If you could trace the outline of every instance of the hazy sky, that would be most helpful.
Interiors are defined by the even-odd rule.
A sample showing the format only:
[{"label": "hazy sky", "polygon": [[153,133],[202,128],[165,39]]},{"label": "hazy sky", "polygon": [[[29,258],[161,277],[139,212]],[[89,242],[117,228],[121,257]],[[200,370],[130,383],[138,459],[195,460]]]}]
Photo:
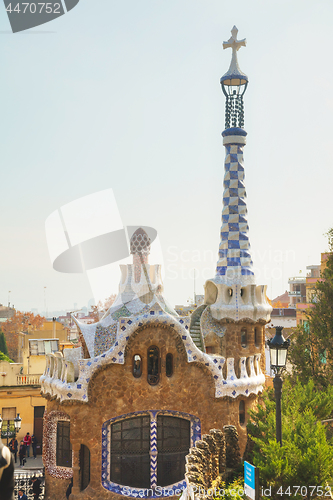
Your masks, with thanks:
[{"label": "hazy sky", "polygon": [[[333,170],[332,136],[333,132],[333,7],[332,0],[120,0],[81,0],[73,10],[55,21],[26,32],[12,34],[4,7],[0,5],[1,81],[1,112],[0,303],[7,303],[9,289],[11,303],[21,310],[44,309],[44,289],[48,310],[86,305],[92,296],[87,275],[63,274],[53,270],[46,243],[45,221],[52,212],[75,199],[112,187],[124,225],[145,225],[157,228],[164,256],[166,296],[172,304],[183,304],[193,293],[193,268],[197,269],[196,292],[202,293],[205,280],[215,275],[221,221],[224,151],[221,136],[224,125],[224,98],[218,80],[229,68],[231,50],[222,50],[222,42],[229,39],[234,23],[239,28],[238,38],[247,38],[247,47],[238,51],[240,67],[250,77],[245,99],[245,128],[249,134],[244,154],[251,246],[258,284],[267,284],[269,297],[276,296],[288,288],[287,280],[308,265],[320,263],[320,253],[328,248],[324,234],[333,224],[332,190]],[[117,279],[109,283],[110,293],[117,292]]]}]

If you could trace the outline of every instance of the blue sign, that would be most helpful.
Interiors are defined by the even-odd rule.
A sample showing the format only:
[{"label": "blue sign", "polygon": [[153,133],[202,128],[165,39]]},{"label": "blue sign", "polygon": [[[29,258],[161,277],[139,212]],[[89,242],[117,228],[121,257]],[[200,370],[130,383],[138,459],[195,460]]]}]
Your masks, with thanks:
[{"label": "blue sign", "polygon": [[254,500],[255,500],[255,466],[245,461],[244,462],[244,490],[246,495],[250,498]]}]

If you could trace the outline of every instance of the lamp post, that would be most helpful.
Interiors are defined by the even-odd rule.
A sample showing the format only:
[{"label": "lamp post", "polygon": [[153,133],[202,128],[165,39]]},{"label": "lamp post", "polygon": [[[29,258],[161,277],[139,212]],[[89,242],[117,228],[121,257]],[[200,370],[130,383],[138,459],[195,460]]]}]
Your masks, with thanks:
[{"label": "lamp post", "polygon": [[273,339],[269,339],[267,342],[270,352],[270,363],[271,367],[275,373],[274,382],[276,404],[276,439],[282,447],[282,435],[281,412],[281,398],[283,381],[281,377],[281,374],[286,365],[287,354],[290,343],[290,339],[285,340],[282,334],[283,327],[277,325],[276,329],[276,333]]},{"label": "lamp post", "polygon": [[[18,413],[14,420],[14,437],[16,437],[16,435],[19,431],[21,429],[21,425],[22,419],[20,418],[20,414]],[[7,445],[8,447],[9,430],[10,424],[10,420],[7,420],[7,428],[6,433],[7,441]],[[3,420],[0,415],[0,435],[1,435]]]}]

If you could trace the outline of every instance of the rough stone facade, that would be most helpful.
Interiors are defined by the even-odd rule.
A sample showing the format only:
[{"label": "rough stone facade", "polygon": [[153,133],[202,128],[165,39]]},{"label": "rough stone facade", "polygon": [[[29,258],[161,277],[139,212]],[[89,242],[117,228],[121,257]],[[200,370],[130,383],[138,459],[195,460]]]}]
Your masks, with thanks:
[{"label": "rough stone facade", "polygon": [[[230,322],[221,322],[222,327],[224,327],[225,331],[223,337],[218,337],[213,331],[205,337],[205,344],[208,348],[212,345],[214,354],[218,354],[226,358],[235,358],[235,371],[237,376],[239,376],[239,361],[240,357],[248,357],[254,354],[261,354],[260,363],[262,372],[265,373],[265,346],[264,342],[265,336],[265,326],[260,323],[243,322],[238,322],[240,323]],[[242,345],[242,332],[245,329],[247,337],[246,346]],[[249,367],[247,367],[249,373],[250,372]]]},{"label": "rough stone facade", "polygon": [[[124,365],[110,365],[98,372],[89,383],[89,402],[85,404],[73,401],[60,403],[50,399],[47,404],[47,414],[60,410],[68,415],[71,423],[70,432],[74,463],[74,485],[76,484],[75,475],[79,468],[78,455],[81,443],[90,449],[90,484],[83,492],[76,491],[72,498],[85,500],[91,498],[108,499],[122,497],[105,489],[101,484],[102,440],[101,431],[103,423],[112,418],[129,413],[154,409],[179,411],[194,415],[200,419],[202,434],[208,433],[211,428],[222,428],[230,423],[237,426],[241,452],[246,448],[246,426],[239,424],[239,400],[245,401],[246,411],[253,406],[256,396],[232,398],[215,398],[214,382],[211,374],[203,367],[194,363],[188,363],[183,345],[174,330],[159,325],[138,330],[132,337],[127,347]],[[153,345],[160,349],[161,361],[160,383],[152,387],[147,381],[147,349]],[[46,500],[59,500],[59,491],[65,491],[69,483],[68,479],[50,477],[46,467],[47,483]],[[132,371],[132,359],[135,354],[140,354],[143,360],[142,374],[140,378],[134,378]],[[165,361],[167,352],[174,355],[174,368],[172,377],[165,377]]]}]

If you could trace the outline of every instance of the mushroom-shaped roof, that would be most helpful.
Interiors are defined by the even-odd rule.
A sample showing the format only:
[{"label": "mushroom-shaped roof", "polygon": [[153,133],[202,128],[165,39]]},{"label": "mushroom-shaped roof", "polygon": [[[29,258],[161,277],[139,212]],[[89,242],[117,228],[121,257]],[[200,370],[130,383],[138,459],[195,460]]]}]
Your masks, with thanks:
[{"label": "mushroom-shaped roof", "polygon": [[149,255],[150,251],[151,241],[148,235],[145,230],[140,227],[133,234],[130,241],[130,253],[134,255],[137,254],[145,255]]}]

